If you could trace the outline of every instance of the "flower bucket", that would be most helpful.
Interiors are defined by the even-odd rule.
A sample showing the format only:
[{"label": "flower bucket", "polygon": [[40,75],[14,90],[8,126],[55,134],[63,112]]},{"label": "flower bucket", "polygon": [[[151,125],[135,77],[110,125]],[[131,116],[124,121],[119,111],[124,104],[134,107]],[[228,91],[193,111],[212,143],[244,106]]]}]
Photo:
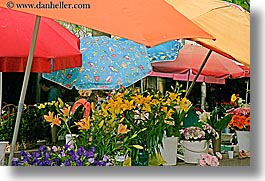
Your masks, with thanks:
[{"label": "flower bucket", "polygon": [[[66,145],[67,143],[71,149],[72,148],[74,147],[74,143],[71,137],[71,134],[66,134],[65,139],[66,141]],[[72,137],[76,137],[76,134],[72,134]]]},{"label": "flower bucket", "polygon": [[148,166],[149,155],[147,151],[144,151],[140,150],[138,154],[138,160],[135,159],[137,158],[132,158],[131,161],[131,166]]},{"label": "flower bucket", "polygon": [[250,131],[236,131],[237,138],[239,151],[240,153],[243,149],[245,152],[249,152],[250,150]]},{"label": "flower bucket", "polygon": [[163,149],[161,146],[160,151],[163,158],[166,163],[163,165],[176,165],[177,161],[177,148],[179,140],[179,137],[164,137],[163,140]]},{"label": "flower bucket", "polygon": [[207,140],[197,141],[191,141],[183,140],[182,144],[183,148],[184,160],[185,163],[198,163],[201,157],[200,155],[203,153],[208,153],[209,145]]},{"label": "flower bucket", "polygon": [[6,147],[9,142],[7,141],[0,141],[0,166],[3,166],[4,165],[5,153]]}]

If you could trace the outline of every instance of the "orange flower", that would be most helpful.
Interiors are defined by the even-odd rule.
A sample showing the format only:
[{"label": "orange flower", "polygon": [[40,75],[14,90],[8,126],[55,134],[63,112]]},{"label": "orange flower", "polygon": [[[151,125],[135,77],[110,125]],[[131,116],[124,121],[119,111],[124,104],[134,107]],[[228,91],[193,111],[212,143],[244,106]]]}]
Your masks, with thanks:
[{"label": "orange flower", "polygon": [[233,116],[229,124],[229,127],[231,127],[235,129],[240,129],[238,130],[245,128],[245,126],[250,126],[250,117],[246,118],[244,115],[240,115],[237,114],[233,115]]},{"label": "orange flower", "polygon": [[82,119],[78,122],[74,122],[78,127],[79,125],[78,129],[85,130],[91,129],[90,128],[91,124],[89,123],[91,122],[90,117],[86,117]]},{"label": "orange flower", "polygon": [[49,115],[44,115],[44,118],[48,123],[49,121],[52,128],[54,125],[60,126],[61,122],[62,121],[58,118],[58,114],[57,116],[53,116],[54,113],[49,111],[48,114]]},{"label": "orange flower", "polygon": [[60,109],[63,114],[64,117],[68,117],[69,116],[71,107],[69,106],[67,107],[62,108],[64,109]]},{"label": "orange flower", "polygon": [[119,124],[118,129],[118,134],[125,134],[131,130],[129,130],[127,129],[127,125]]}]

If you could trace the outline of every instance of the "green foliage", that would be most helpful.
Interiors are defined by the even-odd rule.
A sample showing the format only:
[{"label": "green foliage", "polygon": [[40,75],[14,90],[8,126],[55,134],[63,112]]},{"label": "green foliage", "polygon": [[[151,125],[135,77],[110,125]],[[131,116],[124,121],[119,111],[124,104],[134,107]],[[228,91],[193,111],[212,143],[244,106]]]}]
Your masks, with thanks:
[{"label": "green foliage", "polygon": [[227,114],[224,116],[220,118],[218,118],[218,112],[216,107],[211,113],[211,117],[208,121],[209,124],[217,131],[223,131],[228,125],[231,120],[231,119],[233,115],[231,114]]},{"label": "green foliage", "polygon": [[[36,143],[37,140],[41,140],[44,139],[48,140],[50,136],[50,126],[44,120],[42,111],[35,106],[30,106],[30,105],[24,107],[21,117],[19,130],[18,133],[18,137],[17,141],[20,142]],[[11,104],[7,104],[9,105],[4,106],[2,110],[3,110],[2,118],[0,124],[0,140],[6,140],[10,142],[12,142],[17,113],[17,107]]]}]

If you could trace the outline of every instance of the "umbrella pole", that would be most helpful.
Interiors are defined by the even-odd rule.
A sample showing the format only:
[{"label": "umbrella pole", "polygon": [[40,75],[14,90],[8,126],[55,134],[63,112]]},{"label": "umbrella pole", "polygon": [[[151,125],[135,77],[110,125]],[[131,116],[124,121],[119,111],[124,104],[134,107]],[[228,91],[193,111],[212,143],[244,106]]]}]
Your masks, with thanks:
[{"label": "umbrella pole", "polygon": [[204,60],[197,73],[195,77],[188,90],[189,91],[187,91],[185,96],[188,97],[192,89],[193,88],[198,77],[205,65],[208,59],[212,52],[212,50],[209,50],[209,51]]},{"label": "umbrella pole", "polygon": [[0,115],[0,120],[1,122],[2,108],[2,72],[0,72],[0,112],[1,110]]},{"label": "umbrella pole", "polygon": [[189,70],[188,73],[188,78],[186,86],[186,93],[188,90],[190,78],[190,71],[192,70]]},{"label": "umbrella pole", "polygon": [[32,64],[34,53],[39,27],[41,17],[37,15],[36,18],[34,28],[34,30],[30,47],[29,55],[28,58],[25,73],[20,98],[18,105],[18,110],[15,125],[14,133],[13,135],[11,148],[9,158],[8,166],[12,166],[12,161],[16,145],[19,127],[21,116],[23,109],[24,102],[27,88],[28,82]]}]

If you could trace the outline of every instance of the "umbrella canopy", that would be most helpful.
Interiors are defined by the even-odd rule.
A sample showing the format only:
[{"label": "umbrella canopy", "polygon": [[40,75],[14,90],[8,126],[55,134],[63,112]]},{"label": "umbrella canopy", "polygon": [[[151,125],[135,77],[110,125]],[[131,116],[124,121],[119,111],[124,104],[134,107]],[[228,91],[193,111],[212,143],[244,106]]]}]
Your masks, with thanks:
[{"label": "umbrella canopy", "polygon": [[[195,75],[189,72],[185,73],[170,73],[156,72],[152,71],[149,75],[150,76],[161,77],[168,78],[172,78],[174,80],[185,81],[190,82],[188,81],[193,81],[195,77]],[[196,80],[196,82],[201,82],[217,84],[225,84],[225,79],[223,78],[217,78],[212,76],[208,76],[200,75],[199,76]]]},{"label": "umbrella canopy", "polygon": [[81,39],[82,63],[82,67],[62,70],[50,73],[41,74],[44,78],[50,80],[59,84],[67,88],[72,88],[74,85],[78,90],[91,89],[116,89],[122,86],[126,87],[131,85],[137,81],[147,76],[151,71],[151,64],[149,59],[147,55],[146,47],[142,45],[129,40],[119,41],[105,36],[101,36],[91,37],[89,36]]},{"label": "umbrella canopy", "polygon": [[177,10],[194,22],[196,24],[208,32],[216,38],[215,41],[197,38],[192,39],[205,46],[223,55],[238,61],[246,66],[250,67],[250,13],[246,11],[242,8],[240,6],[223,1],[219,0],[164,0],[173,6]]},{"label": "umbrella canopy", "polygon": [[150,74],[151,70],[151,62],[165,61],[166,60],[175,59],[183,45],[178,41],[174,40],[149,48],[145,47],[145,46],[123,38],[117,40],[104,36],[88,37],[90,36],[80,39],[82,54],[82,67],[76,68],[72,68],[54,72],[42,74],[43,78],[47,79],[70,89],[74,87],[79,90],[94,89],[117,89],[122,85],[123,87],[127,87]]},{"label": "umbrella canopy", "polygon": [[[38,40],[36,44],[36,51],[35,51],[32,65],[31,72],[48,72],[60,70],[66,68],[71,68],[81,66],[82,62],[79,47],[80,42],[78,38],[62,26],[53,20],[48,18],[43,18],[40,22],[40,27],[38,36]],[[34,25],[35,19],[34,15],[11,10],[4,8],[0,8],[0,72],[24,72],[26,67]]]},{"label": "umbrella canopy", "polygon": [[[2,72],[20,72],[25,71],[24,79],[21,92],[16,120],[10,153],[8,165],[11,166],[15,147],[17,139],[17,136],[27,88],[29,77],[31,70],[35,72],[48,72],[65,68],[81,66],[82,61],[81,58],[81,53],[79,50],[79,39],[71,33],[53,20],[44,18],[40,22],[40,18],[36,18],[32,15],[2,8],[0,10],[0,34],[1,32],[0,41],[0,80]],[[38,41],[37,40],[38,31],[40,34]],[[36,47],[36,55],[34,51]],[[2,83],[1,79],[0,83]],[[0,87],[2,89],[1,84]]]},{"label": "umbrella canopy", "polygon": [[[64,21],[88,27],[113,35],[129,39],[148,46],[152,46],[171,40],[185,38],[208,38],[213,39],[215,38],[200,28],[187,18],[163,0],[125,0],[80,0],[76,1],[70,0],[59,1],[42,0],[41,2],[38,0],[14,0],[10,2],[9,0],[4,0],[0,2],[0,7],[7,7],[16,10]],[[33,6],[33,9],[28,7]]]},{"label": "umbrella canopy", "polygon": [[[179,52],[178,57],[173,61],[152,63],[153,72],[160,73],[173,74],[172,77],[175,73],[175,79],[177,78],[177,74],[181,74],[186,77],[190,76],[191,77],[198,73],[200,67],[208,51],[208,49],[202,46],[187,44],[185,44],[183,48]],[[239,78],[245,76],[245,71],[238,65],[230,59],[217,53],[213,52],[210,56],[204,68],[200,73],[201,79],[203,78],[202,76],[218,78],[224,79],[227,78]],[[164,74],[159,74],[162,75]]]}]

